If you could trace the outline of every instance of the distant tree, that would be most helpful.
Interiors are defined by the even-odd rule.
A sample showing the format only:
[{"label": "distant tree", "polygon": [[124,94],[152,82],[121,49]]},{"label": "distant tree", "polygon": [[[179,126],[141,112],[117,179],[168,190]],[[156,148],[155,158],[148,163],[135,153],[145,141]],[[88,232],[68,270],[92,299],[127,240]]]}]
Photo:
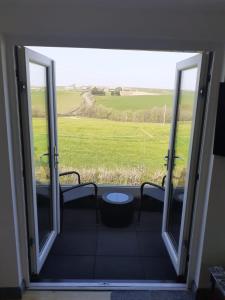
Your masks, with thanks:
[{"label": "distant tree", "polygon": [[112,92],[111,90],[111,95],[114,96],[120,96],[120,91],[121,93],[122,89],[121,87],[119,87],[115,88]]},{"label": "distant tree", "polygon": [[92,88],[91,93],[92,95],[96,95],[103,96],[105,95],[105,91],[102,89],[98,89],[97,87],[93,87],[95,88]]},{"label": "distant tree", "polygon": [[121,93],[122,89],[121,87],[116,87],[118,88],[115,88],[114,94],[118,96],[120,96],[120,91]]}]

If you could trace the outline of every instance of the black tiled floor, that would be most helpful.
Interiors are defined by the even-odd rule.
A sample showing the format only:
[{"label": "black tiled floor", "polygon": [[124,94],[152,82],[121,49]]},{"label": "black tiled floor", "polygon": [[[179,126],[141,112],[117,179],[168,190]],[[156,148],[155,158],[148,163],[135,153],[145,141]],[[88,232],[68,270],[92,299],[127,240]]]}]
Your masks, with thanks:
[{"label": "black tiled floor", "polygon": [[137,224],[136,229],[138,231],[149,231],[161,233],[162,227],[161,228],[162,220],[162,213],[160,212],[151,212],[143,211],[141,214],[141,220],[139,224]]},{"label": "black tiled floor", "polygon": [[91,210],[68,208],[64,212],[64,224],[62,234],[58,236],[52,249],[40,274],[39,279],[118,279],[163,280],[176,280],[175,272],[167,253],[161,237],[162,212],[142,212],[141,223],[137,224],[137,218],[135,218],[133,224],[125,228],[109,228],[102,224],[96,225],[95,210]]},{"label": "black tiled floor", "polygon": [[[59,235],[54,244],[52,249],[51,254],[56,255],[95,255],[96,253],[96,244],[97,232],[95,231],[89,231],[83,230],[85,231],[78,231],[66,233]],[[70,246],[65,246],[68,245]]]},{"label": "black tiled floor", "polygon": [[156,290],[146,291],[122,291],[116,290],[118,291],[112,291],[111,296],[111,300],[123,300],[127,299],[132,300],[194,300],[195,298],[195,294],[191,291],[163,291]]},{"label": "black tiled floor", "polygon": [[66,208],[68,209],[64,209],[64,213],[63,230],[64,233],[70,231],[76,231],[85,230],[96,229],[96,217],[95,210],[87,209],[77,209],[71,208],[73,209]]},{"label": "black tiled floor", "polygon": [[64,256],[60,256],[50,255],[45,263],[42,271],[41,272],[41,278],[48,279],[93,279],[94,274],[95,256],[70,256],[68,255]]},{"label": "black tiled floor", "polygon": [[150,280],[176,280],[176,274],[168,256],[163,258],[161,257],[140,257],[140,259],[144,273],[145,278],[149,279]]},{"label": "black tiled floor", "polygon": [[118,229],[114,229],[116,230],[103,231],[99,231],[98,233],[97,248],[97,255],[120,256],[137,256],[138,254],[138,247],[137,243],[136,232],[135,231],[131,232],[127,231],[128,232]]},{"label": "black tiled floor", "polygon": [[137,232],[137,237],[139,248],[139,254],[140,256],[159,257],[166,257],[167,253],[164,243],[161,236],[161,233],[148,231],[144,231],[146,232]]},{"label": "black tiled floor", "polygon": [[110,256],[97,256],[96,258],[95,279],[143,279],[144,277],[144,272],[143,272],[140,260],[138,257]]},{"label": "black tiled floor", "polygon": [[132,224],[131,223],[128,227],[116,228],[111,228],[105,225],[101,222],[100,223],[98,226],[99,231],[104,231],[104,230],[108,232],[111,231],[117,231],[118,233],[118,230],[122,232],[122,231],[125,232],[134,232],[136,231],[137,223],[137,218],[135,218]]}]

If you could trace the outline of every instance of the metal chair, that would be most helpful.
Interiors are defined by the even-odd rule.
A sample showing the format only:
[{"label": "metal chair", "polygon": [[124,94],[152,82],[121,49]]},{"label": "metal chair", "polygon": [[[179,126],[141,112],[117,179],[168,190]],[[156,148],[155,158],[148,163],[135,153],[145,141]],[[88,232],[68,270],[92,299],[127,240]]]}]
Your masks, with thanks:
[{"label": "metal chair", "polygon": [[[143,207],[143,201],[144,197],[149,197],[154,200],[159,201],[162,203],[164,202],[165,190],[165,186],[164,188],[166,176],[164,176],[162,180],[161,186],[157,184],[150,182],[145,182],[141,184],[140,193],[141,194],[139,207],[138,212],[138,222],[140,222],[142,209]],[[145,191],[144,189],[146,185],[148,185],[156,188],[153,189],[149,189]]]},{"label": "metal chair", "polygon": [[[59,174],[60,177],[64,176],[75,175],[77,176],[78,184],[74,185],[71,187],[67,187],[63,188],[61,184],[59,185],[60,189],[60,217],[61,215],[60,221],[61,219],[60,226],[62,231],[63,225],[63,218],[64,206],[65,200],[64,202],[65,196],[64,198],[65,194],[71,191],[85,186],[92,185],[94,188],[94,194],[96,210],[96,221],[97,225],[99,222],[98,209],[99,209],[97,191],[98,193],[98,190],[97,185],[93,182],[91,182],[81,183],[81,177],[79,173],[75,171],[71,171],[67,172],[64,172]],[[74,200],[69,200],[72,201]]]},{"label": "metal chair", "polygon": [[[165,175],[162,180],[161,186],[151,182],[146,182],[142,183],[141,188],[141,195],[139,208],[138,213],[138,222],[140,222],[142,207],[143,209],[143,201],[144,197],[148,197],[152,199],[154,201],[158,201],[159,205],[157,206],[162,206],[162,208],[164,203],[165,189],[165,183],[166,175]],[[174,206],[175,204],[176,209],[182,209],[183,200],[184,196],[184,186],[176,186],[176,188],[175,189],[171,183],[171,194],[174,201]],[[154,189],[150,189],[144,190],[145,185],[149,185],[151,186],[156,188]]]}]

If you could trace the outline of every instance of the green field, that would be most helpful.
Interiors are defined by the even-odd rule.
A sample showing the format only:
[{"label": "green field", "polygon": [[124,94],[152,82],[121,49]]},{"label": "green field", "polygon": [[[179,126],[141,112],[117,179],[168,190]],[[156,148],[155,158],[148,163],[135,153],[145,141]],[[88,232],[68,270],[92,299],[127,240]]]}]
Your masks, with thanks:
[{"label": "green field", "polygon": [[[57,90],[58,134],[60,161],[59,167],[61,171],[76,170],[80,172],[84,181],[94,181],[98,183],[123,184],[137,185],[146,180],[161,183],[162,178],[166,173],[164,157],[167,153],[170,131],[170,123],[161,122],[162,107],[166,104],[172,109],[171,95],[168,91],[162,95],[138,96],[95,96],[95,101],[91,109],[99,114],[98,118],[85,108],[84,115],[76,115],[72,116],[72,112],[83,105],[81,93],[75,90]],[[44,89],[32,92],[32,102],[34,141],[37,179],[48,180],[47,167],[47,156],[40,158],[43,153],[49,152],[46,136],[46,121],[43,117],[46,113],[43,99],[45,95]],[[187,160],[191,122],[185,120],[191,120],[193,100],[193,94],[185,91],[182,95],[181,105],[182,109],[181,120],[178,127],[179,139],[177,143],[177,153],[182,159],[176,161],[175,177],[180,173]],[[154,122],[142,121],[142,117],[150,110],[155,114],[147,116],[158,121]],[[128,120],[131,115],[132,122]],[[122,118],[121,122],[118,116]]]},{"label": "green field", "polygon": [[[69,91],[63,90],[57,90],[57,111],[58,115],[67,114],[74,110],[80,106],[82,100],[82,96],[81,96],[79,91],[73,90],[67,90]],[[42,116],[43,113],[45,109],[44,104],[45,106],[45,102],[42,100],[45,99],[45,91],[44,89],[40,89],[38,90],[32,90],[32,107],[33,115],[38,116]]]},{"label": "green field", "polygon": [[[124,96],[112,96],[108,94],[105,96],[94,96],[94,101],[92,106],[87,107],[84,105],[81,92],[77,90],[73,90],[57,89],[57,114],[60,116],[66,116],[77,115],[85,117],[86,116],[94,118],[107,119],[119,121],[157,122],[164,122],[162,121],[170,122],[172,114],[173,98],[172,92],[168,91],[158,91],[159,95]],[[38,90],[32,90],[32,106],[33,116],[36,117],[44,116],[45,112],[45,103],[43,100],[45,96],[45,89],[40,89]],[[192,101],[193,93],[186,91],[182,95],[182,119],[185,121],[190,121],[191,116]],[[76,111],[79,107],[79,113]]]},{"label": "green field", "polygon": [[[151,109],[155,107],[162,107],[166,105],[168,108],[172,108],[173,104],[173,94],[168,92],[166,93],[161,92],[161,95],[152,95],[130,96],[113,96],[109,95],[103,96],[99,96],[95,97],[96,99],[96,103],[115,110],[124,111],[130,111],[147,110]],[[185,91],[182,95],[183,108],[190,109],[192,102],[193,92]]]},{"label": "green field", "polygon": [[[170,125],[151,124],[128,122],[120,122],[85,118],[67,117],[60,117],[58,120],[58,133],[60,160],[59,167],[61,171],[76,170],[81,173],[83,180],[88,181],[95,181],[99,183],[130,184],[135,185],[147,180],[160,183],[163,176],[166,172],[164,165],[164,156],[167,154]],[[45,150],[46,145],[45,140],[45,131],[42,118],[35,118],[33,121],[35,131],[39,137],[36,141],[36,162],[39,167],[40,164],[39,157]],[[180,125],[179,130],[182,137],[179,141],[179,155],[183,157],[187,157],[187,145],[190,127],[190,123],[184,123]]]},{"label": "green field", "polygon": [[57,113],[60,114],[65,114],[69,113],[80,106],[82,100],[82,96],[81,96],[79,91],[74,90],[68,91],[59,91],[58,89],[57,94]]},{"label": "green field", "polygon": [[151,109],[154,107],[162,107],[166,105],[169,107],[173,106],[172,105],[172,94],[167,94],[163,95],[152,95],[148,96],[144,95],[140,96],[113,96],[109,95],[103,96],[99,96],[95,97],[96,99],[97,104],[103,105],[104,106],[108,108],[111,108],[115,110],[129,111],[133,111]]}]

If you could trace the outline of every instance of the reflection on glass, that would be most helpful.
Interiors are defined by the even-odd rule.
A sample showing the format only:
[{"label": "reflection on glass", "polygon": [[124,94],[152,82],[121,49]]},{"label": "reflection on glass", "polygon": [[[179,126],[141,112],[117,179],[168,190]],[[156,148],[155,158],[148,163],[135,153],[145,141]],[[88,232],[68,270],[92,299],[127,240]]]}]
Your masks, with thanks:
[{"label": "reflection on glass", "polygon": [[49,146],[49,135],[48,112],[48,106],[46,72],[46,67],[32,63],[29,64],[30,74],[31,100],[32,118],[33,147],[33,152],[35,167],[36,192],[37,198],[38,231],[39,237],[39,246],[41,251],[52,229],[51,204],[51,186]]},{"label": "reflection on glass", "polygon": [[180,94],[179,96],[178,111],[176,129],[175,135],[174,158],[171,177],[171,185],[169,205],[168,227],[168,231],[172,238],[173,243],[176,250],[178,250],[182,212],[183,203],[185,191],[187,187],[187,172],[191,134],[193,118],[193,109],[194,105],[197,74],[197,68],[193,68],[186,70],[182,71],[181,75]]}]

